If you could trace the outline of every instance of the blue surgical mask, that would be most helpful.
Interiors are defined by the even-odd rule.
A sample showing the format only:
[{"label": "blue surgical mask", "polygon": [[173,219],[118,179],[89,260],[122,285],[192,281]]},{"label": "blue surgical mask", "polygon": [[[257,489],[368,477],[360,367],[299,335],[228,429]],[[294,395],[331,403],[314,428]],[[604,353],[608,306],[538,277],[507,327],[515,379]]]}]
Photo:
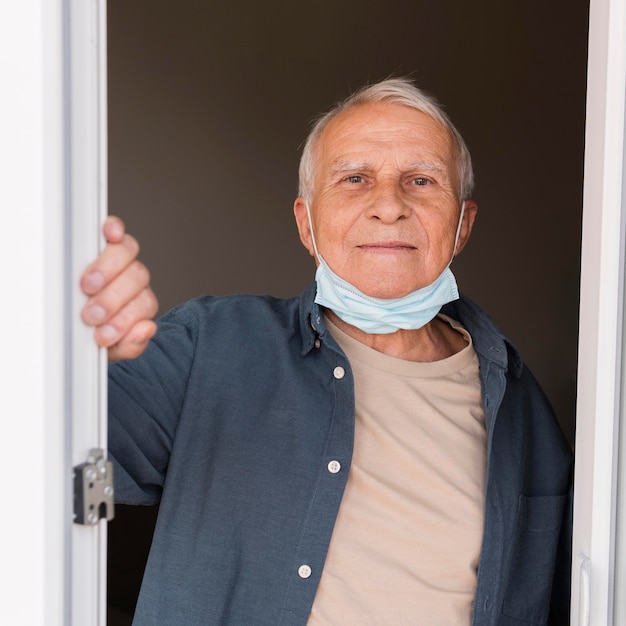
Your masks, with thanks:
[{"label": "blue surgical mask", "polygon": [[457,299],[459,295],[455,278],[449,267],[456,250],[464,209],[463,202],[456,234],[453,255],[448,265],[436,280],[429,285],[416,290],[400,298],[388,299],[371,297],[363,293],[350,283],[334,273],[318,252],[315,241],[309,209],[307,204],[307,210],[314,248],[319,262],[316,274],[317,290],[315,302],[331,310],[343,321],[369,334],[389,334],[401,329],[418,329],[429,323],[439,312],[443,305]]}]

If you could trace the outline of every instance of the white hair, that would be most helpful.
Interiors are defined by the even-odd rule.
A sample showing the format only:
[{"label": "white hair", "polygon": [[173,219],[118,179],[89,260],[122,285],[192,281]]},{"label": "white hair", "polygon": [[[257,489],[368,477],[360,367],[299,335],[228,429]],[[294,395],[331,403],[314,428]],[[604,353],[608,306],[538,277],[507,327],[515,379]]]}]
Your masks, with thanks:
[{"label": "white hair", "polygon": [[338,115],[349,108],[358,105],[385,102],[404,105],[417,110],[429,116],[447,129],[456,147],[460,201],[470,199],[474,185],[474,178],[471,157],[464,139],[435,99],[418,88],[407,78],[391,78],[362,88],[344,100],[340,101],[330,110],[315,121],[303,148],[299,170],[299,193],[308,203],[312,203],[314,186],[315,166],[315,148],[326,126]]}]

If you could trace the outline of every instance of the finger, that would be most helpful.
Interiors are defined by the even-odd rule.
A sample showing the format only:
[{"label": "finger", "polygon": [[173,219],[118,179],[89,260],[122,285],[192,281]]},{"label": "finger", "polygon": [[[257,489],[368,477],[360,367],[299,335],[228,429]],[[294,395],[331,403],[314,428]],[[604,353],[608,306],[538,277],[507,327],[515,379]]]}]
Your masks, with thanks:
[{"label": "finger", "polygon": [[118,314],[129,304],[149,288],[150,274],[146,267],[136,260],[111,282],[88,301],[81,311],[81,316],[85,324],[96,326],[100,326]]},{"label": "finger", "polygon": [[135,260],[139,252],[139,245],[134,237],[124,234],[119,242],[107,244],[104,250],[96,260],[90,265],[86,269],[81,278],[80,284],[81,288],[86,295],[93,295],[97,293],[123,271],[128,266]]},{"label": "finger", "polygon": [[122,359],[132,359],[137,357],[144,351],[147,346],[149,341],[155,333],[157,329],[156,323],[151,320],[143,320],[131,328],[133,329],[119,342],[108,349],[108,360],[111,362]]},{"label": "finger", "polygon": [[[106,279],[99,269],[96,261],[88,266],[81,279],[81,287],[86,294],[90,295],[98,291],[105,282]],[[103,228],[103,235],[108,243],[121,243],[125,234],[125,226],[122,220],[114,216],[109,216],[105,221]]]},{"label": "finger", "polygon": [[107,242],[112,243],[119,243],[122,239],[125,233],[125,224],[121,219],[115,216],[108,216],[103,225],[103,233]]},{"label": "finger", "polygon": [[154,316],[158,307],[158,303],[151,289],[145,289],[114,316],[102,324],[96,327],[94,334],[97,345],[104,347],[111,347],[122,340],[130,334],[137,325],[144,321],[152,321],[148,319]]}]

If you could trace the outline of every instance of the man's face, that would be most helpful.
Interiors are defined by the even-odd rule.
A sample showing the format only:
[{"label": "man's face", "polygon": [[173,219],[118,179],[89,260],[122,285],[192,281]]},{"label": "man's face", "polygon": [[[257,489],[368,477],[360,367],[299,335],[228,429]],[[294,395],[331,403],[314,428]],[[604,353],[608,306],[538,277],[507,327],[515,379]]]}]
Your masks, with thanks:
[{"label": "man's face", "polygon": [[[452,257],[460,209],[455,148],[447,130],[427,115],[406,106],[386,102],[351,107],[333,119],[321,134],[314,156],[316,164],[311,218],[318,251],[334,272],[371,297],[396,298],[432,283],[445,268]],[[304,198],[297,198],[294,208],[302,243],[314,254]],[[457,252],[462,248],[469,235],[476,211],[476,204],[467,201]]]}]

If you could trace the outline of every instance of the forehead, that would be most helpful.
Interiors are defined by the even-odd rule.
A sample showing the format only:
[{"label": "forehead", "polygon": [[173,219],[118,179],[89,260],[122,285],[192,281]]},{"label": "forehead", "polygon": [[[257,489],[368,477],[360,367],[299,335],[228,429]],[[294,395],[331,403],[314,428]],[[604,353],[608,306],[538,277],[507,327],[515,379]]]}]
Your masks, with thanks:
[{"label": "forehead", "polygon": [[320,165],[328,167],[335,161],[368,159],[380,160],[393,153],[395,159],[438,162],[447,167],[451,165],[455,155],[454,145],[449,131],[438,121],[418,110],[402,104],[380,102],[352,106],[339,114],[329,122],[319,138],[316,153],[317,160]]}]

